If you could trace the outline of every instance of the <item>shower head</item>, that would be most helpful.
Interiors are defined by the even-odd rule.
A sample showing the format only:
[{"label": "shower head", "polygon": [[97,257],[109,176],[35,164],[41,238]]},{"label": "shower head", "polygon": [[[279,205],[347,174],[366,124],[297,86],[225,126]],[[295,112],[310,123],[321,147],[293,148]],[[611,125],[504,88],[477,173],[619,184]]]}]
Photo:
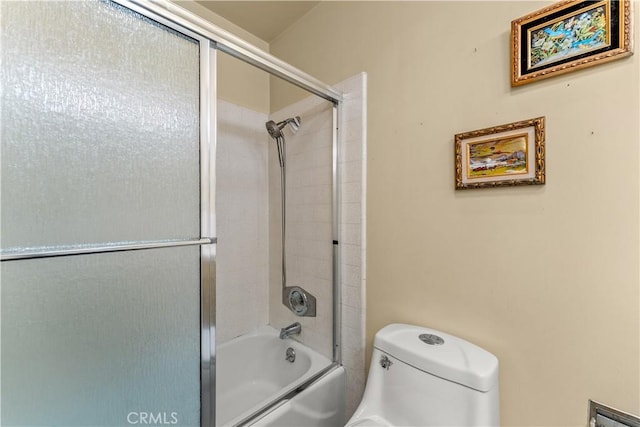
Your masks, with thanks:
[{"label": "shower head", "polygon": [[266,128],[269,134],[272,138],[277,139],[283,137],[283,133],[282,131],[286,125],[290,125],[293,131],[295,132],[299,129],[301,122],[300,116],[294,116],[296,117],[289,118],[277,123],[272,120],[266,122]]},{"label": "shower head", "polygon": [[269,120],[271,121],[266,122],[266,128],[269,134],[273,139],[277,139],[281,137],[282,135],[281,129],[278,126],[273,120]]}]

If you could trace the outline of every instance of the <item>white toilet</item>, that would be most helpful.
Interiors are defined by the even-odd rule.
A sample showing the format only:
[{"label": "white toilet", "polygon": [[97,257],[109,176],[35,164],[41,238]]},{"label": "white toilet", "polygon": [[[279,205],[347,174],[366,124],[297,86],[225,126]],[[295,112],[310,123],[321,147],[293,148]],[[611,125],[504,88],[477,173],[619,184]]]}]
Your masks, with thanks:
[{"label": "white toilet", "polygon": [[403,324],[391,324],[380,330],[375,337],[370,369],[363,399],[346,427],[387,426],[499,426],[498,360],[494,355],[462,339],[432,329]]}]

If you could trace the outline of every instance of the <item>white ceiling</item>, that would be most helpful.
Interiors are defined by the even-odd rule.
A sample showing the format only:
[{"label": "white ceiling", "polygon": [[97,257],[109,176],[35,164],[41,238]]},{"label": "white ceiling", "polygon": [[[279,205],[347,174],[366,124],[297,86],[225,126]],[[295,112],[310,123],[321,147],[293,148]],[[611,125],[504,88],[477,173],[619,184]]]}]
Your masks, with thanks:
[{"label": "white ceiling", "polygon": [[272,1],[268,0],[256,1],[248,1],[240,0],[230,1],[208,0],[196,0],[200,4],[265,41],[270,42],[320,2],[318,1]]}]

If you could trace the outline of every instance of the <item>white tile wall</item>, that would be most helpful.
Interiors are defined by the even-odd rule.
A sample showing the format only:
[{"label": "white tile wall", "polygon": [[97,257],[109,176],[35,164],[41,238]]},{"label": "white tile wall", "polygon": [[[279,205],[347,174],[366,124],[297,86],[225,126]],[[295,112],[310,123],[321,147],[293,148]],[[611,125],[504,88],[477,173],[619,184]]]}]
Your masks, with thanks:
[{"label": "white tile wall", "polygon": [[252,331],[268,322],[268,255],[269,248],[268,199],[268,138],[264,125],[268,115],[218,100],[218,118],[216,203],[218,240],[217,251],[216,292],[216,319],[218,344],[235,337]]},{"label": "white tile wall", "polygon": [[[317,318],[298,318],[281,304],[280,187],[280,173],[274,141],[267,136],[264,126],[268,116],[224,101],[218,101],[217,202],[218,241],[217,250],[217,343],[222,342],[251,331],[267,323],[278,328],[300,320],[304,330],[298,339],[328,357],[332,358],[332,156],[332,104],[312,96],[271,115],[275,121],[296,115],[301,116],[302,126],[295,135],[286,129],[287,159],[287,260],[288,286],[300,286],[312,293],[318,299]],[[366,197],[366,74],[361,73],[335,86],[346,94],[340,122],[342,141],[340,160],[342,197],[339,240],[341,245],[342,353],[348,379],[348,410],[350,415],[360,401],[365,384],[364,347],[365,333]]]},{"label": "white tile wall", "polygon": [[341,272],[342,306],[342,341],[343,363],[347,371],[347,415],[351,416],[361,399],[365,383],[365,332],[366,248],[366,102],[366,92],[367,78],[366,73],[360,73],[335,86],[344,93],[344,100],[341,121],[341,137],[342,141],[340,158],[342,199],[341,203],[340,236],[342,247]]},{"label": "white tile wall", "polygon": [[[287,152],[287,253],[288,286],[299,285],[315,295],[318,300],[318,318],[298,318],[281,304],[280,231],[280,182],[277,155],[274,144],[269,147],[270,207],[270,302],[269,321],[276,329],[299,320],[303,326],[299,340],[328,357],[332,356],[332,321],[331,242],[332,128],[332,105],[313,96],[271,115],[276,121],[297,115],[301,116],[302,124],[299,132],[294,135],[286,130]],[[364,350],[365,346],[365,289],[366,243],[365,239],[366,219],[366,73],[361,73],[335,86],[346,95],[340,120],[342,142],[340,156],[341,182],[341,216],[340,221],[342,312],[342,341],[343,363],[347,370],[348,386],[347,408],[350,416],[360,402],[365,382]]]},{"label": "white tile wall", "polygon": [[271,115],[273,120],[278,121],[294,116],[300,116],[302,124],[298,132],[292,133],[289,128],[285,129],[287,153],[287,204],[286,208],[287,220],[286,238],[287,264],[287,286],[300,286],[317,298],[317,317],[297,317],[281,304],[281,248],[280,243],[281,221],[280,171],[274,142],[270,148],[270,229],[271,233],[270,272],[270,323],[277,328],[299,321],[302,325],[302,333],[297,339],[329,358],[332,358],[333,295],[332,290],[332,134],[333,105],[318,98],[308,98]]}]

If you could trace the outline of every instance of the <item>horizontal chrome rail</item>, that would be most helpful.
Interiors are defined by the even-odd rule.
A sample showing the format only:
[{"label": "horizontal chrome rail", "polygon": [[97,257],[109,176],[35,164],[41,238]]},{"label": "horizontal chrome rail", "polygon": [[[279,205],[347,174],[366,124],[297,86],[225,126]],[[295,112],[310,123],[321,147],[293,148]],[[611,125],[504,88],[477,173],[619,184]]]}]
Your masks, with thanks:
[{"label": "horizontal chrome rail", "polygon": [[200,238],[202,239],[180,240],[172,240],[141,242],[126,242],[113,244],[93,245],[71,246],[28,248],[12,251],[0,252],[0,261],[8,261],[23,260],[53,257],[94,254],[113,252],[131,251],[147,249],[208,245],[216,243],[217,238]]}]

